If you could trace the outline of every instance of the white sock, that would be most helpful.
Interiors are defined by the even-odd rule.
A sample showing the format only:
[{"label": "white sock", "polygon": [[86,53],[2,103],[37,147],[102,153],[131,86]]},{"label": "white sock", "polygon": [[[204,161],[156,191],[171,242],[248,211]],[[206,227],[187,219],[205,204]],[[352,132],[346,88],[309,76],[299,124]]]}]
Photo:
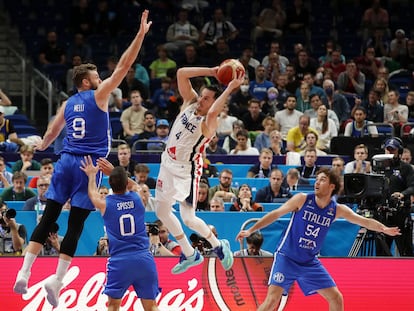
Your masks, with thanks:
[{"label": "white sock", "polygon": [[62,281],[67,272],[68,269],[71,263],[71,261],[69,261],[59,258],[58,264],[56,270],[56,275],[58,280],[61,281]]},{"label": "white sock", "polygon": [[21,271],[24,271],[22,272],[27,273],[31,271],[31,268],[34,262],[37,257],[38,256],[34,254],[27,251],[24,257],[23,266],[22,264]]}]

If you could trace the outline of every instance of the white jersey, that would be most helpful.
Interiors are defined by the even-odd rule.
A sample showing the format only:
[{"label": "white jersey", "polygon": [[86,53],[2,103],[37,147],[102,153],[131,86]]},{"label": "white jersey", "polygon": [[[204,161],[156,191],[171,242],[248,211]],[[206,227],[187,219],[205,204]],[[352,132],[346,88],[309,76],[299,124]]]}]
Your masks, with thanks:
[{"label": "white jersey", "polygon": [[171,159],[182,162],[188,162],[198,160],[210,139],[203,136],[201,125],[204,119],[204,117],[195,114],[196,108],[196,103],[190,105],[183,111],[179,115],[176,119],[171,129],[165,150]]}]

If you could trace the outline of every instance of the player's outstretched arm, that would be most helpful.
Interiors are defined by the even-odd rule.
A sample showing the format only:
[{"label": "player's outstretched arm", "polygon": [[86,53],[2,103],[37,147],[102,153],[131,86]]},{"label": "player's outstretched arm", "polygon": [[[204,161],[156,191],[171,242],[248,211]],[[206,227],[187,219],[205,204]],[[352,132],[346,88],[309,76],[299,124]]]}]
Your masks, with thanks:
[{"label": "player's outstretched arm", "polygon": [[272,211],[264,216],[259,220],[250,228],[246,230],[241,230],[236,237],[236,240],[240,240],[248,236],[252,233],[271,224],[279,218],[287,213],[299,210],[304,203],[306,199],[306,194],[298,193],[286,202],[279,208]]},{"label": "player's outstretched arm", "polygon": [[46,131],[44,135],[42,140],[35,144],[35,150],[43,151],[43,150],[47,149],[50,145],[58,136],[65,126],[64,112],[65,110],[66,105],[66,101],[65,101],[58,110],[54,119],[50,122],[49,123]]},{"label": "player's outstretched arm", "polygon": [[217,77],[217,71],[218,67],[208,68],[210,67],[184,67],[177,70],[177,79],[178,89],[181,96],[183,98],[184,104],[188,104],[193,101],[194,98],[197,98],[198,94],[193,88],[190,79],[195,77],[199,77],[210,76]]},{"label": "player's outstretched arm", "polygon": [[128,71],[135,61],[141,48],[145,35],[149,30],[152,23],[151,21],[148,21],[148,17],[149,11],[145,9],[141,16],[140,28],[138,32],[128,48],[125,51],[122,55],[112,75],[101,83],[95,93],[95,98],[98,105],[101,109],[106,110],[108,103],[108,98],[110,94],[122,81],[126,75]]},{"label": "player's outstretched arm", "polygon": [[106,202],[99,194],[98,189],[96,185],[96,174],[97,174],[99,170],[98,166],[94,165],[90,156],[85,156],[81,163],[81,165],[80,169],[87,175],[89,180],[88,183],[88,195],[92,203],[95,207],[101,211],[101,214],[104,214],[106,207]]},{"label": "player's outstretched arm", "polygon": [[356,213],[351,209],[345,205],[341,204],[338,204],[337,209],[337,218],[340,217],[344,218],[350,222],[359,225],[368,229],[369,230],[383,233],[392,236],[401,235],[400,229],[397,227],[388,227],[376,220],[371,218],[366,218]]}]

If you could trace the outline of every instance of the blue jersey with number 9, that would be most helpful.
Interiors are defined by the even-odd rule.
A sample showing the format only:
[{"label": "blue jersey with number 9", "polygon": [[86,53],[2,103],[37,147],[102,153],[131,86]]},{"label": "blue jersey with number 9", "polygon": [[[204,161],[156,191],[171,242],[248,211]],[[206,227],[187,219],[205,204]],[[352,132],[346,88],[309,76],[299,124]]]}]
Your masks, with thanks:
[{"label": "blue jersey with number 9", "polygon": [[63,143],[63,148],[62,152],[78,155],[91,155],[101,157],[106,157],[110,149],[111,137],[111,131],[109,121],[108,112],[102,111],[97,105],[94,96],[94,90],[80,92],[70,97],[66,104],[64,115],[67,133]]}]

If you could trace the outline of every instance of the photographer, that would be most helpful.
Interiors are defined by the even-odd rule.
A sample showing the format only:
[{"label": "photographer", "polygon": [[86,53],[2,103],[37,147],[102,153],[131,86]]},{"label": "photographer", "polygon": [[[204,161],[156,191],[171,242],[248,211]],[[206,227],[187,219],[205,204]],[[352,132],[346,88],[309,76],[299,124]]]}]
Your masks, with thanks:
[{"label": "photographer", "polygon": [[[403,150],[403,142],[398,138],[389,138],[384,145],[385,153],[394,155],[392,166],[390,170],[385,171],[385,176],[389,178],[389,185],[391,197],[391,203],[397,206],[397,211],[393,213],[387,213],[386,217],[382,221],[388,226],[398,226],[401,231],[401,235],[393,238],[388,236],[385,238],[388,246],[390,246],[394,238],[400,255],[401,256],[413,256],[413,249],[412,236],[413,226],[410,213],[410,208],[411,204],[410,200],[410,196],[414,194],[414,170],[410,165],[400,160]],[[381,249],[377,247],[377,256],[383,256],[385,255]]]},{"label": "photographer", "polygon": [[100,238],[97,244],[97,246],[96,251],[94,255],[97,256],[109,256],[109,249],[108,238],[106,234],[105,236],[101,237]]},{"label": "photographer", "polygon": [[181,253],[181,248],[178,243],[169,239],[169,232],[167,228],[160,220],[156,220],[153,224],[148,224],[149,230],[148,232],[150,240],[150,249],[154,256],[179,256]]},{"label": "photographer", "polygon": [[58,235],[59,226],[57,223],[53,223],[50,228],[48,237],[45,243],[44,244],[40,254],[43,256],[58,256],[60,252],[60,245],[63,239],[63,237]]},{"label": "photographer", "polygon": [[15,217],[17,212],[13,209],[7,209],[7,204],[3,203],[0,209],[0,255],[7,255],[11,256],[16,255],[16,256],[21,255],[23,249],[26,243],[27,232],[25,226],[16,222]]}]

